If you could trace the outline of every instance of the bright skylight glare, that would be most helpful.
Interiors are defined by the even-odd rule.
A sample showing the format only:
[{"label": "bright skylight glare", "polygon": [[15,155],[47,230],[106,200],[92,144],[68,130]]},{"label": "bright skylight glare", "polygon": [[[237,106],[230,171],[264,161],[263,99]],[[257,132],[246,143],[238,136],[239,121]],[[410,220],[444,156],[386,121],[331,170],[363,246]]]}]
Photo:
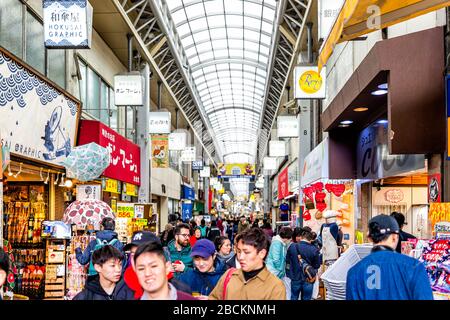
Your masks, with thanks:
[{"label": "bright skylight glare", "polygon": [[201,107],[211,124],[214,132],[210,133],[216,140],[225,162],[255,162],[261,115],[264,103],[263,98],[266,85],[275,17],[277,1],[272,0],[170,0],[167,3],[185,51],[196,89],[200,97]]}]

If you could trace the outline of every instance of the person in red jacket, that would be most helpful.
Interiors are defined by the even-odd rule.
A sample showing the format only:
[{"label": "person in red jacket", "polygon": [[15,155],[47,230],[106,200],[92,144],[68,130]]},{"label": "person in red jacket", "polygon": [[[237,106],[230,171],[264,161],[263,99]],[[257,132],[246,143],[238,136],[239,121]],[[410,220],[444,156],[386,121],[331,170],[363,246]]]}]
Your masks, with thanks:
[{"label": "person in red jacket", "polygon": [[199,227],[195,227],[193,235],[190,238],[190,243],[191,247],[193,247],[197,241],[197,240],[201,239],[201,229]]},{"label": "person in red jacket", "polygon": [[[117,300],[137,300],[141,298],[143,294],[143,290],[138,280],[134,267],[134,255],[139,245],[150,242],[156,242],[161,245],[160,239],[153,233],[149,231],[138,231],[133,234],[132,241],[124,247],[124,251],[130,251],[129,256],[128,265],[124,273],[123,278],[120,284],[124,287],[117,296]],[[167,273],[167,280],[179,290],[191,295],[191,291],[188,285],[175,278],[174,277],[172,272]]]}]

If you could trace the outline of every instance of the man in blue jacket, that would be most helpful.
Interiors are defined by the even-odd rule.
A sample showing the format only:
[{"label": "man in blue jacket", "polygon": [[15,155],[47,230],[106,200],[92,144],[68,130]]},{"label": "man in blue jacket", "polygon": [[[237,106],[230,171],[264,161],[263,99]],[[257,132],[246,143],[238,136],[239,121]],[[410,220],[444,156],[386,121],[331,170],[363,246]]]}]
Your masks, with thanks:
[{"label": "man in blue jacket", "polygon": [[193,259],[195,269],[190,269],[179,277],[180,280],[189,285],[193,293],[195,293],[207,299],[207,297],[215,287],[221,277],[226,272],[226,267],[225,263],[218,259],[216,259],[216,252],[214,243],[207,239],[199,239],[194,245],[192,249],[191,256]]},{"label": "man in blue jacket", "polygon": [[395,251],[399,237],[400,229],[398,224],[394,218],[383,214],[372,218],[369,222],[369,238],[373,241],[374,245],[371,254],[360,261],[348,271],[346,287],[346,300],[433,300],[433,296],[431,286],[424,265],[417,260],[408,256],[400,254]]},{"label": "man in blue jacket", "polygon": [[[96,235],[96,239],[91,241],[88,245],[86,249],[82,252],[81,248],[76,248],[75,251],[77,261],[82,265],[86,265],[91,261],[91,257],[94,250],[97,245],[97,239],[107,244],[111,245],[117,249],[121,252],[123,252],[123,245],[118,239],[118,235],[115,231],[115,221],[111,218],[107,217],[102,220],[101,225],[101,229]],[[124,268],[126,262],[124,259],[123,264]],[[92,273],[92,275],[96,273]]]}]

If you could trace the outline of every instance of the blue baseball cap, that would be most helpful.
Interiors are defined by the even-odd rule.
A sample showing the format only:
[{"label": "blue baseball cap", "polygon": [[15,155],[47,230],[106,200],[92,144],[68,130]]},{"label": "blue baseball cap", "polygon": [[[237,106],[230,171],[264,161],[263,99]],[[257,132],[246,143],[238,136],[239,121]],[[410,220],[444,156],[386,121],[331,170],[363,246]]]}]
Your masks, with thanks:
[{"label": "blue baseball cap", "polygon": [[192,251],[190,255],[192,257],[199,256],[203,258],[209,258],[209,257],[214,255],[216,251],[215,246],[213,242],[207,239],[201,239],[196,242],[192,248]]}]

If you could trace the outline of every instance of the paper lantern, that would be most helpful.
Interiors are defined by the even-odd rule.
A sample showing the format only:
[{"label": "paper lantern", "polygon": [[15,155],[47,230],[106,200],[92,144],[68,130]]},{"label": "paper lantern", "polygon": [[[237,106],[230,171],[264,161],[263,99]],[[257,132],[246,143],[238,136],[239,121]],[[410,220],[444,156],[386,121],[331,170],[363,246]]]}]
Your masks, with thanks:
[{"label": "paper lantern", "polygon": [[85,182],[93,180],[101,176],[102,172],[110,165],[110,154],[109,150],[95,143],[91,143],[73,148],[71,152],[64,161],[63,164],[68,171],[67,176]]},{"label": "paper lantern", "polygon": [[63,222],[69,224],[75,224],[81,228],[85,228],[89,224],[93,225],[95,230],[100,230],[100,223],[104,218],[109,217],[115,219],[115,215],[109,205],[103,201],[97,200],[86,199],[73,202],[65,211],[63,218]]}]

